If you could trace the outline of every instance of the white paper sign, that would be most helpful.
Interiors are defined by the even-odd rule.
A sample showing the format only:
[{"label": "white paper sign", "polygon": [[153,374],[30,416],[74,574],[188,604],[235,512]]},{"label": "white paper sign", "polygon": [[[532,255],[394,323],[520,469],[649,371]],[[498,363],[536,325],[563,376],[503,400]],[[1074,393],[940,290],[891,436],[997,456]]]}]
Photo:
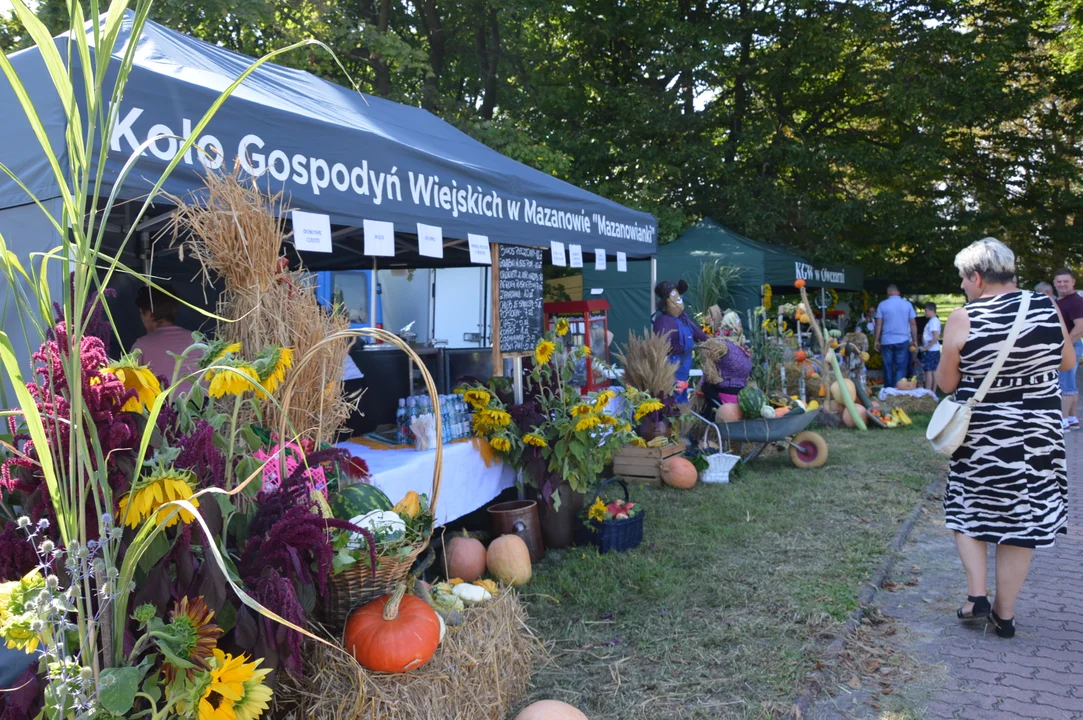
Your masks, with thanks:
[{"label": "white paper sign", "polygon": [[592,288],[590,292],[591,295],[600,295],[602,294],[604,289],[602,288]]},{"label": "white paper sign", "polygon": [[394,238],[394,228],[393,223],[366,219],[363,221],[364,237],[364,254],[370,256],[379,256],[394,257],[395,253]]},{"label": "white paper sign", "polygon": [[617,262],[617,272],[627,272],[627,258],[626,253],[622,252],[616,252]]},{"label": "white paper sign", "polygon": [[564,243],[557,241],[551,241],[551,247],[552,261],[554,266],[565,267],[567,262]]},{"label": "white paper sign", "polygon": [[606,270],[606,254],[604,249],[597,248],[595,252],[595,271],[602,271]]},{"label": "white paper sign", "polygon": [[468,234],[469,249],[471,262],[477,264],[484,264],[491,265],[492,263],[489,240],[487,236],[482,235]]},{"label": "white paper sign", "polygon": [[332,253],[331,227],[328,215],[301,211],[293,209],[292,214],[294,245],[298,251]]},{"label": "white paper sign", "polygon": [[443,258],[443,245],[442,228],[421,223],[417,223],[417,229],[419,253],[422,256],[437,258]]},{"label": "white paper sign", "polygon": [[582,249],[580,245],[573,244],[569,244],[568,247],[570,259],[570,267],[575,268],[582,268],[583,264]]}]

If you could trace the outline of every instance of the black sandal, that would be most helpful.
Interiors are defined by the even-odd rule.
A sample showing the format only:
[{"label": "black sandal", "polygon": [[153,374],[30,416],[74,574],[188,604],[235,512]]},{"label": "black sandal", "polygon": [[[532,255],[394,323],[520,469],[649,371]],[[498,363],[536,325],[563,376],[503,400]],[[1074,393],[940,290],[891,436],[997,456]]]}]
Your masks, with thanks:
[{"label": "black sandal", "polygon": [[993,610],[987,596],[968,596],[967,601],[974,604],[970,613],[964,613],[961,606],[957,611],[957,617],[961,620],[966,620],[988,618]]},{"label": "black sandal", "polygon": [[1014,618],[1006,619],[1000,618],[993,610],[990,614],[990,619],[995,628],[995,632],[999,637],[1009,639],[1014,637],[1015,633]]}]

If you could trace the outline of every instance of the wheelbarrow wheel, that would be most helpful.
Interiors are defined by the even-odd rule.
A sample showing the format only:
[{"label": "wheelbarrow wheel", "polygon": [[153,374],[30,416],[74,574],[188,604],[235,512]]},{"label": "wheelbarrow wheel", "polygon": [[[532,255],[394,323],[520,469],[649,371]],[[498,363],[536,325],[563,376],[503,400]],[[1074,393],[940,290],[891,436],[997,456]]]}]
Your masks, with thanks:
[{"label": "wheelbarrow wheel", "polygon": [[828,447],[826,442],[820,434],[810,431],[804,431],[794,436],[789,447],[789,456],[794,466],[801,469],[813,468],[823,466],[828,458]]}]

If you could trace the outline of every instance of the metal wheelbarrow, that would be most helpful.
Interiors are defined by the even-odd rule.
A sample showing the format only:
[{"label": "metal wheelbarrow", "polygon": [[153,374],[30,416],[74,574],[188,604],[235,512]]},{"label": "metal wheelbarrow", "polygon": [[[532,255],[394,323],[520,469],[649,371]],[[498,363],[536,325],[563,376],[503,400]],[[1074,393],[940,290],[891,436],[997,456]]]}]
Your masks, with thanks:
[{"label": "metal wheelbarrow", "polygon": [[747,442],[755,446],[741,461],[746,464],[756,459],[767,445],[772,444],[787,448],[790,459],[794,466],[802,469],[820,467],[826,462],[828,455],[828,444],[818,432],[804,430],[819,413],[818,409],[774,418],[756,418],[727,423],[713,423],[722,439],[732,442]]}]

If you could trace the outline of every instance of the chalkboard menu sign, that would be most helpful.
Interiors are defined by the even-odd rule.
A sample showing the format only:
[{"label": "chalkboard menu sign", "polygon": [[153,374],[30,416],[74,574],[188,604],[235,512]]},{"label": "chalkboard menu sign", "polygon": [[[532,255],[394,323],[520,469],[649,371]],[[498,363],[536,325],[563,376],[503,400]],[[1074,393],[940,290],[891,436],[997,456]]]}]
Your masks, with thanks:
[{"label": "chalkboard menu sign", "polygon": [[533,350],[542,335],[543,317],[543,293],[544,283],[542,269],[543,250],[539,249],[501,244],[498,248],[499,349],[503,353],[513,353]]}]

